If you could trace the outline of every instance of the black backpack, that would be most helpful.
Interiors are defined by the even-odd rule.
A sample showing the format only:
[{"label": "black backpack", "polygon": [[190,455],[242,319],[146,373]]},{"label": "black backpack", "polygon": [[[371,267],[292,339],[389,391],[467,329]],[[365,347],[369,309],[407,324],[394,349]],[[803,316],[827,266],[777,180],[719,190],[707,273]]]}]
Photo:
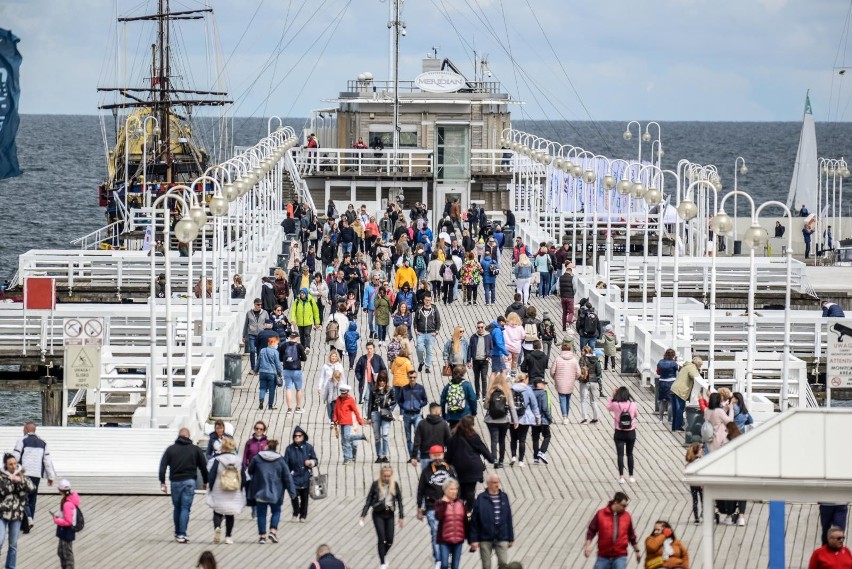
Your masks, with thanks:
[{"label": "black backpack", "polygon": [[517,415],[519,419],[524,415],[526,411],[526,407],[525,400],[523,395],[523,391],[517,391],[513,390],[513,399],[516,410]]},{"label": "black backpack", "polygon": [[598,321],[599,323],[596,313],[589,311],[585,316],[583,322],[582,335],[585,337],[597,337],[599,332]]},{"label": "black backpack", "polygon": [[618,422],[618,430],[630,430],[632,427],[633,419],[629,411],[629,403],[628,408],[624,410],[623,409],[619,415]]},{"label": "black backpack", "polygon": [[85,522],[83,514],[80,508],[76,507],[75,523],[73,527],[74,533],[83,531],[85,526]]},{"label": "black backpack", "polygon": [[497,389],[492,394],[489,401],[488,414],[494,419],[500,419],[506,417],[508,414],[508,407],[506,398],[504,394],[501,390]]}]

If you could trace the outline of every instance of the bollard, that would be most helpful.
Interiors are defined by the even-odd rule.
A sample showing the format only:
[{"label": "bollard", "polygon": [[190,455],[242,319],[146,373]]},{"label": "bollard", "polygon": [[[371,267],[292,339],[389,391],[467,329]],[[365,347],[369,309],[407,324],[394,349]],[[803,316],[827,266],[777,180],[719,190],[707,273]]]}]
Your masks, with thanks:
[{"label": "bollard", "polygon": [[57,381],[57,377],[45,376],[39,380],[42,385],[40,391],[40,395],[42,411],[42,426],[61,426],[62,422],[62,383]]},{"label": "bollard", "polygon": [[232,396],[232,392],[231,383],[226,381],[214,381],[212,385],[212,401],[211,418],[230,418],[231,414]]},{"label": "bollard", "polygon": [[638,370],[638,344],[634,342],[622,342],[621,349],[621,367],[620,372],[623,374],[635,374]]},{"label": "bollard", "polygon": [[242,386],[242,354],[236,353],[224,354],[224,380],[230,383],[233,388]]},{"label": "bollard", "polygon": [[282,243],[281,248],[281,254],[289,256],[291,247],[291,241],[285,239]]},{"label": "bollard", "polygon": [[658,395],[659,391],[660,380],[659,376],[655,375],[654,380],[654,412],[659,414],[660,408],[659,410],[660,404]]},{"label": "bollard", "polygon": [[288,254],[278,254],[277,257],[277,267],[281,268],[286,270],[288,262],[289,256]]},{"label": "bollard", "polygon": [[690,406],[688,405],[685,410],[685,444],[689,445],[693,443],[698,443],[702,442],[701,437],[701,426],[704,421],[704,417],[698,406]]}]

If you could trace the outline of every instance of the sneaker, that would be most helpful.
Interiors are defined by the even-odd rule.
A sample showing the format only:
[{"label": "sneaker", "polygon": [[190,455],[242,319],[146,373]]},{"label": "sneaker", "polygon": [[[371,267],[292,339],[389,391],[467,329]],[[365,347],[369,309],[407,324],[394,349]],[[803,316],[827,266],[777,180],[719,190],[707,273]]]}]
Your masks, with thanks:
[{"label": "sneaker", "polygon": [[187,537],[185,536],[177,536],[176,538],[176,542],[182,544],[190,543]]},{"label": "sneaker", "polygon": [[232,545],[233,543],[233,541],[231,537],[226,537],[223,543],[226,545]]},{"label": "sneaker", "polygon": [[292,522],[298,522],[298,515],[293,515],[291,519]]},{"label": "sneaker", "polygon": [[425,369],[425,373],[427,374],[431,374],[431,371],[429,367],[426,367]]},{"label": "sneaker", "polygon": [[621,485],[625,484],[625,480],[623,476],[621,476],[618,481]]},{"label": "sneaker", "polygon": [[549,464],[549,458],[546,452],[540,452],[538,455],[538,459],[539,459],[545,464]]},{"label": "sneaker", "polygon": [[440,561],[436,561],[435,564],[434,569],[441,569],[441,563]]},{"label": "sneaker", "polygon": [[584,419],[580,421],[581,426],[583,424],[587,424],[588,422],[588,420]]},{"label": "sneaker", "polygon": [[290,408],[288,408],[286,412],[286,416],[287,414],[288,416],[292,414],[293,412],[294,411]]},{"label": "sneaker", "polygon": [[734,525],[734,521],[732,519],[730,515],[726,516],[720,521],[721,525]]},{"label": "sneaker", "polygon": [[303,409],[301,407],[297,407],[295,410],[296,415],[297,414],[301,414],[303,413]]},{"label": "sneaker", "polygon": [[376,464],[379,464],[383,462],[383,461],[382,457],[377,457],[375,461]]},{"label": "sneaker", "polygon": [[344,460],[343,464],[346,466],[346,465],[350,465],[355,462],[353,461],[355,460],[348,459],[349,460]]},{"label": "sneaker", "polygon": [[598,419],[594,419],[589,422],[591,424],[595,424],[599,423],[599,420]]},{"label": "sneaker", "polygon": [[514,465],[517,461],[517,457],[516,456],[512,456],[510,460],[510,465]]},{"label": "sneaker", "polygon": [[536,465],[540,465],[541,463],[540,459],[536,458],[535,457],[533,464]]},{"label": "sneaker", "polygon": [[279,407],[276,405],[274,405],[268,408],[270,410],[278,410]]},{"label": "sneaker", "polygon": [[636,481],[634,477],[632,476],[630,476],[629,479],[630,484],[634,484]]},{"label": "sneaker", "polygon": [[418,366],[418,372],[422,371],[423,367],[424,367],[424,363],[420,362]]},{"label": "sneaker", "polygon": [[299,518],[299,520],[297,520],[301,523],[305,523],[306,522],[306,518]]},{"label": "sneaker", "polygon": [[213,543],[218,545],[221,541],[221,534],[222,532],[221,527],[216,527],[214,531]]},{"label": "sneaker", "polygon": [[496,469],[503,469],[504,467],[504,463],[502,462],[497,462],[495,466]]},{"label": "sneaker", "polygon": [[569,424],[569,420],[567,418],[562,420],[562,425],[567,425]]},{"label": "sneaker", "polygon": [[278,543],[278,539],[277,534],[276,532],[270,532],[268,536],[269,540],[273,543]]},{"label": "sneaker", "polygon": [[518,468],[519,467],[525,468],[526,466],[524,461],[519,461],[517,464]]},{"label": "sneaker", "polygon": [[697,525],[701,525],[701,521],[699,519],[695,519],[694,521],[694,525],[699,526]]},{"label": "sneaker", "polygon": [[258,408],[258,410],[262,410],[264,409],[264,405],[261,403]]},{"label": "sneaker", "polygon": [[740,527],[744,527],[746,525],[744,516],[740,516],[737,521],[736,524],[736,525]]},{"label": "sneaker", "polygon": [[266,544],[267,542],[267,540],[265,536],[260,536],[259,541],[258,539],[258,544]]}]

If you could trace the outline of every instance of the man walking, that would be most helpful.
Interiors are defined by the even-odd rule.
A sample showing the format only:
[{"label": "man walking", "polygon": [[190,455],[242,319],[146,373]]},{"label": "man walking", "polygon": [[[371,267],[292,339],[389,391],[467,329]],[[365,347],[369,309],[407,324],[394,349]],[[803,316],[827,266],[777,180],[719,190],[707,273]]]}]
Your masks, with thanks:
[{"label": "man walking", "polygon": [[641,555],[630,514],[626,511],[629,501],[628,496],[622,492],[616,492],[613,499],[603,508],[597,512],[588,526],[584,551],[586,557],[591,556],[593,539],[597,534],[598,540],[598,554],[594,569],[623,569],[627,566],[628,544],[632,546],[637,558],[637,562],[641,561]]},{"label": "man walking", "polygon": [[472,552],[479,550],[483,569],[492,569],[492,555],[496,554],[499,568],[504,568],[507,564],[508,549],[513,546],[514,538],[514,533],[511,508],[507,494],[500,489],[500,479],[497,474],[493,473],[486,478],[486,490],[478,495],[474,502],[470,520],[469,540]]},{"label": "man walking", "polygon": [[[244,348],[250,355],[250,359],[251,369],[254,370],[257,356],[256,340],[258,335],[262,332],[264,324],[270,317],[269,313],[262,308],[262,302],[260,298],[255,298],[253,302],[253,308],[247,312],[242,333]],[[250,371],[249,375],[255,375],[255,371]]]},{"label": "man walking", "polygon": [[451,435],[449,425],[442,417],[440,404],[433,402],[429,404],[429,415],[417,425],[410,455],[410,462],[415,466],[420,465],[423,470],[431,463],[430,450],[437,445],[445,448],[449,443]]},{"label": "man walking", "polygon": [[292,405],[292,391],[296,390],[296,404],[295,413],[300,415],[303,411],[302,406],[304,393],[303,389],[304,383],[301,365],[307,358],[305,348],[298,342],[299,333],[294,330],[290,332],[288,341],[279,345],[278,350],[283,369],[285,396],[287,407],[287,415],[294,413]]},{"label": "man walking", "polygon": [[371,390],[374,382],[380,372],[389,371],[381,356],[375,353],[375,344],[371,341],[366,342],[366,353],[359,358],[355,366],[354,372],[358,383],[358,388],[359,404],[363,403],[366,391]]},{"label": "man walking", "polygon": [[423,408],[428,404],[428,398],[424,387],[417,383],[417,372],[412,370],[407,373],[409,383],[398,390],[398,397],[395,398],[399,405],[402,416],[407,448],[410,457],[413,449],[413,438],[418,425],[422,419],[421,413]]},{"label": "man walking", "polygon": [[436,540],[437,536],[438,522],[435,516],[435,502],[442,499],[444,495],[444,486],[447,481],[456,477],[455,470],[444,461],[444,447],[440,445],[434,445],[429,450],[430,461],[428,467],[423,468],[420,474],[416,498],[418,509],[416,516],[419,521],[426,517],[430,530],[433,556],[435,563],[435,569],[440,569],[440,549]]},{"label": "man walking", "polygon": [[36,435],[36,424],[28,421],[23,428],[23,437],[16,442],[13,452],[16,459],[34,486],[35,490],[28,494],[25,506],[26,514],[29,519],[30,527],[32,527],[35,514],[38,487],[41,479],[46,476],[48,480],[48,485],[52,486],[56,476],[55,470],[45,441]]},{"label": "man walking", "polygon": [[204,455],[201,449],[191,441],[189,428],[182,428],[174,444],[167,448],[160,462],[159,472],[160,488],[163,493],[168,493],[165,481],[167,468],[169,470],[170,490],[173,507],[173,519],[175,531],[175,541],[184,544],[189,542],[187,534],[188,525],[192,503],[196,487],[196,472],[201,471],[203,483],[203,489],[207,489],[208,472]]},{"label": "man walking", "polygon": [[489,362],[492,356],[493,350],[493,341],[492,337],[486,330],[486,324],[482,321],[478,321],[476,325],[476,332],[470,336],[466,358],[467,367],[473,369],[473,382],[476,395],[478,399],[484,398],[488,384],[488,374]]},{"label": "man walking", "polygon": [[567,326],[573,325],[574,317],[574,304],[575,292],[573,276],[573,272],[569,262],[566,262],[564,272],[560,277],[558,283],[559,295],[562,308],[562,328],[563,332],[567,331]]},{"label": "man walking", "polygon": [[423,302],[423,306],[418,309],[414,318],[414,328],[417,336],[416,345],[416,350],[419,363],[418,371],[422,371],[425,363],[425,373],[430,374],[433,355],[437,341],[436,337],[440,329],[441,323],[440,315],[437,308],[432,305],[432,296],[428,292],[424,297]]},{"label": "man walking", "polygon": [[318,306],[315,299],[310,295],[307,288],[302,288],[292,306],[290,316],[291,321],[298,327],[298,335],[306,353],[310,353],[311,332],[313,328],[320,329],[320,315]]},{"label": "man walking", "polygon": [[586,309],[578,320],[577,324],[577,328],[580,338],[580,352],[582,352],[583,347],[588,345],[594,350],[596,346],[596,341],[601,335],[601,330],[600,321],[591,303],[587,302],[585,309]]}]

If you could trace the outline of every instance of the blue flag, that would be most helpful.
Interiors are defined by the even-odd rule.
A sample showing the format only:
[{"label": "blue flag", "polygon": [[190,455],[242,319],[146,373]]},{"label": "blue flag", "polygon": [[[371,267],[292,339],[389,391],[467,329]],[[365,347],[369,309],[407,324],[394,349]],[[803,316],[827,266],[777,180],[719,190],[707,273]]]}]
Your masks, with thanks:
[{"label": "blue flag", "polygon": [[19,71],[22,58],[17,48],[17,44],[20,40],[8,30],[0,29],[0,180],[7,178],[18,176],[22,173],[18,163],[15,140],[19,124],[18,104],[20,94]]}]

